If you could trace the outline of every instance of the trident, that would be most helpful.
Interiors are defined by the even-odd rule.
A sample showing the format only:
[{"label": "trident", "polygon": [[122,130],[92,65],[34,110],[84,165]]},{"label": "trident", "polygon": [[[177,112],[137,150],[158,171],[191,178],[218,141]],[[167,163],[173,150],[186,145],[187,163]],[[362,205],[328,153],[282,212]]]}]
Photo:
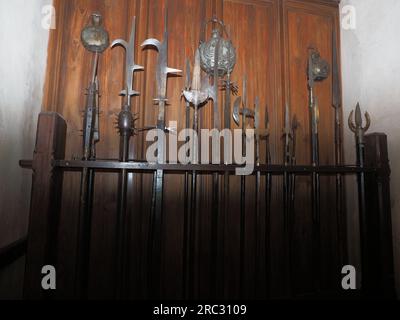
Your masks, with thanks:
[{"label": "trident", "polygon": [[[371,125],[371,120],[370,116],[368,112],[365,113],[366,123],[363,128],[363,122],[361,109],[359,103],[357,103],[356,109],[351,111],[348,121],[350,129],[355,135],[356,139],[357,149],[357,164],[363,167],[364,163],[365,149],[364,138],[365,134],[369,129]],[[353,116],[355,121],[353,123]]]}]

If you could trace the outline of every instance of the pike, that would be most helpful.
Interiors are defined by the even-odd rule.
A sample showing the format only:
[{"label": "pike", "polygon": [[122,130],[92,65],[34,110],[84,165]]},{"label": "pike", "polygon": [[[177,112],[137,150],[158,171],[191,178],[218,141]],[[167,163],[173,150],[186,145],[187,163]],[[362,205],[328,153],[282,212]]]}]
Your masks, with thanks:
[{"label": "pike", "polygon": [[259,287],[260,263],[259,259],[261,255],[261,234],[260,230],[261,224],[261,213],[260,209],[261,191],[261,173],[259,168],[260,164],[260,142],[262,137],[268,138],[270,133],[269,127],[268,112],[266,108],[266,118],[265,129],[261,129],[260,110],[260,104],[259,97],[256,97],[255,105],[254,122],[255,129],[256,149],[256,164],[258,168],[256,175],[256,221],[255,230],[256,240],[255,255],[256,275],[255,279],[256,297],[259,293]]},{"label": "pike", "polygon": [[[291,228],[291,224],[290,197],[292,188],[291,181],[292,183],[291,177],[293,176],[286,171],[285,170],[284,175],[283,187],[284,187],[283,193],[284,197],[283,201],[284,213],[284,222],[285,244],[285,252],[286,262],[285,264],[287,276],[286,281],[286,288],[289,294],[291,293]],[[293,133],[290,121],[290,111],[289,106],[286,102],[285,113],[285,121],[284,134],[283,134],[285,142],[284,151],[284,164],[286,167],[292,165],[292,155],[293,137]]]},{"label": "pike", "polygon": [[[299,127],[299,123],[296,115],[294,115],[292,121],[292,125],[291,129],[292,131],[292,141],[291,162],[291,166],[295,166],[297,162],[296,157],[297,134],[297,130]],[[291,177],[291,184],[290,201],[291,203],[290,212],[293,212],[294,208],[296,190],[295,192],[296,182],[296,174],[292,174]]]},{"label": "pike", "polygon": [[[325,80],[329,74],[329,66],[326,61],[322,60],[318,51],[312,48],[309,55],[308,66],[308,79],[309,101],[309,107],[311,127],[312,159],[312,166],[319,166],[319,135],[318,131],[319,121],[319,107],[317,98],[314,95],[315,82]],[[313,228],[314,262],[317,272],[315,279],[315,286],[318,293],[320,290],[320,179],[319,174],[314,172],[312,175],[312,202],[313,224]]]},{"label": "pike", "polygon": [[[240,123],[240,114],[242,117],[242,156],[246,155],[246,124],[249,119],[254,118],[255,114],[254,111],[248,108],[247,92],[247,78],[245,75],[243,82],[243,99],[240,97],[237,98],[234,104],[233,118],[235,122],[239,127]],[[241,292],[243,292],[244,286],[244,268],[245,246],[245,224],[246,220],[245,209],[246,179],[246,176],[241,176],[241,190],[240,227],[240,284]],[[242,108],[239,107],[242,105]]]},{"label": "pike", "polygon": [[[368,112],[365,113],[366,123],[363,127],[362,111],[358,102],[355,111],[351,111],[349,116],[348,123],[351,131],[354,133],[356,142],[356,148],[357,166],[364,169],[365,163],[365,142],[364,140],[365,134],[369,129],[371,125],[371,119]],[[368,256],[369,248],[367,244],[367,214],[366,201],[365,178],[364,172],[360,172],[358,175],[358,187],[359,209],[360,228],[361,256],[364,258]],[[369,261],[363,260],[361,264],[363,274],[366,274],[366,267]],[[354,116],[354,122],[352,121]]]},{"label": "pike", "polygon": [[[191,86],[187,86],[183,92],[183,95],[188,104],[194,107],[193,131],[198,134],[199,125],[198,122],[198,108],[202,105],[210,98],[212,90],[206,78],[202,81],[201,75],[200,56],[199,48],[197,51],[196,49],[195,63],[193,73],[193,78]],[[197,181],[197,172],[193,170],[192,175],[191,195],[190,204],[190,214],[187,233],[188,249],[189,247],[188,254],[187,269],[191,272],[187,275],[188,281],[188,285],[186,289],[187,294],[189,294],[189,298],[193,298],[193,294],[194,287],[193,283],[194,279],[194,257],[196,248],[195,237],[196,227]],[[192,161],[190,162],[197,164],[198,162],[198,144],[193,140],[193,151],[191,157]]]},{"label": "pike", "polygon": [[[335,162],[336,166],[342,165],[342,141],[341,132],[342,128],[341,119],[341,94],[339,70],[336,30],[337,29],[333,28],[332,43],[333,52],[332,75],[332,105],[335,110]],[[346,243],[344,233],[342,232],[343,228],[343,186],[343,179],[342,175],[338,174],[336,176],[336,215],[338,227],[339,250],[340,262],[341,266],[345,257],[343,256],[346,249]]]},{"label": "pike", "polygon": [[[149,274],[152,292],[158,297],[160,296],[161,288],[160,275],[161,265],[161,243],[163,200],[164,178],[164,174],[163,170],[157,170],[154,175],[152,202],[150,236],[151,253],[150,264],[152,272]],[[156,75],[157,91],[157,96],[154,100],[158,106],[157,129],[163,132],[171,132],[171,129],[166,127],[165,122],[165,108],[168,102],[167,95],[167,82],[169,74],[179,74],[183,71],[168,67],[168,10],[166,4],[164,22],[164,38],[162,42],[156,39],[152,38],[145,40],[140,47],[144,48],[149,47],[153,47],[157,49],[158,55]],[[163,139],[159,137],[157,149],[158,155],[158,163],[161,164],[165,163],[165,148]]]},{"label": "pike", "polygon": [[[119,159],[120,162],[129,162],[129,143],[131,138],[135,133],[135,119],[132,113],[131,100],[132,96],[138,96],[141,94],[133,89],[135,72],[144,70],[144,67],[138,65],[134,62],[135,56],[136,17],[134,17],[132,23],[130,38],[129,43],[122,39],[113,40],[111,47],[122,46],[125,50],[125,87],[120,93],[121,96],[126,97],[126,100],[122,107],[121,111],[118,117],[118,128],[120,136]],[[126,206],[128,182],[128,170],[122,170],[119,174],[119,181],[117,227],[117,245],[116,249],[117,255],[117,271],[118,279],[116,285],[116,297],[122,297],[126,289],[127,257],[127,237],[129,240],[129,230],[127,220],[128,220]]]},{"label": "pike", "polygon": [[[99,126],[99,92],[98,69],[99,56],[109,46],[109,37],[107,32],[102,26],[102,16],[97,13],[91,14],[91,24],[83,29],[81,35],[81,40],[83,45],[89,52],[94,53],[91,81],[87,90],[87,100],[84,114],[83,129],[83,161],[94,161],[96,158],[96,144],[100,141]],[[90,245],[93,195],[95,172],[91,169],[85,168],[82,170],[81,181],[78,231],[75,289],[76,295],[82,298],[87,298],[87,294],[89,273],[89,259]]]},{"label": "pike", "polygon": [[[224,268],[224,260],[225,232],[225,220],[229,213],[229,199],[230,181],[230,177],[229,172],[225,172],[223,179],[224,179],[223,203],[224,208],[223,212],[223,216],[221,218],[221,226],[222,234],[219,241],[220,241],[221,255],[222,256],[219,276],[221,285],[220,291],[222,291],[224,286],[224,276],[223,272]],[[230,130],[231,128],[231,95],[232,93],[231,72],[227,72],[227,77],[225,81],[225,95],[224,118],[224,128]],[[224,154],[224,164],[227,165],[229,157],[227,154]]]},{"label": "pike", "polygon": [[[219,177],[218,173],[214,173],[213,176],[212,209],[212,222],[211,239],[210,246],[212,259],[210,259],[211,263],[212,276],[211,277],[211,283],[212,291],[214,291],[214,298],[216,298],[216,290],[218,258],[218,239],[218,231],[219,209]],[[219,85],[219,55],[221,43],[221,39],[219,37],[216,45],[214,57],[215,59],[214,63],[213,82],[212,98],[213,102],[214,114],[214,129],[220,129],[219,99],[218,95]],[[219,152],[217,144],[213,144],[213,156]]]},{"label": "pike", "polygon": [[[183,257],[183,296],[187,299],[188,289],[188,272],[190,268],[189,255],[190,257],[190,246],[188,245],[190,237],[190,232],[191,214],[189,196],[189,187],[190,181],[189,172],[185,172],[184,195],[185,202],[184,215],[184,234]],[[190,91],[191,83],[191,72],[190,63],[189,59],[186,59],[186,70],[185,74],[186,78],[185,85],[185,91]],[[185,121],[186,125],[185,128],[189,130],[190,124],[190,102],[185,100]],[[189,137],[186,138],[186,143],[190,142],[189,141]],[[186,156],[190,156],[189,151],[188,151]]]}]

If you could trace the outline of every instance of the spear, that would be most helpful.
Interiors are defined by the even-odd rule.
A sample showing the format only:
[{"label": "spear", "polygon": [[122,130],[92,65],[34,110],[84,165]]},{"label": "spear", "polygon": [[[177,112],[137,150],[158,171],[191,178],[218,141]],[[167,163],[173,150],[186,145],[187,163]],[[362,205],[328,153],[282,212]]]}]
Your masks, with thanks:
[{"label": "spear", "polygon": [[261,226],[261,213],[260,209],[261,193],[261,171],[259,170],[260,162],[260,148],[261,138],[268,138],[270,133],[269,127],[268,110],[265,110],[266,114],[265,129],[261,129],[260,108],[260,102],[258,97],[256,97],[255,105],[254,120],[255,131],[256,145],[256,163],[257,167],[256,180],[256,220],[255,231],[256,237],[255,256],[256,274],[255,279],[256,283],[255,284],[256,294],[258,297],[259,291],[260,262],[261,250],[261,234],[260,230]]},{"label": "spear", "polygon": [[[189,260],[190,252],[190,246],[188,245],[190,237],[190,229],[191,217],[189,195],[189,172],[185,172],[184,195],[185,200],[184,229],[184,237],[183,260],[183,296],[187,299],[188,287],[188,273],[190,266]],[[189,59],[186,59],[186,72],[185,91],[190,91],[191,85],[191,76],[190,63]],[[185,100],[185,106],[186,104],[185,113],[185,117],[186,129],[189,129],[190,125],[190,102]],[[188,143],[190,138],[188,136],[186,139],[186,144]],[[190,155],[188,150],[187,156],[191,156]]]},{"label": "spear", "polygon": [[[284,195],[284,219],[285,241],[285,251],[286,265],[287,278],[286,287],[289,293],[291,292],[291,265],[290,267],[291,259],[291,246],[290,221],[291,216],[290,207],[290,198],[292,186],[291,185],[291,175],[285,170],[284,175],[283,187],[284,187],[283,193]],[[290,113],[289,106],[286,102],[285,113],[285,117],[284,138],[285,142],[284,151],[284,165],[288,166],[292,164],[292,154],[293,134],[291,125],[290,120]]]},{"label": "spear", "polygon": [[[120,162],[129,162],[129,142],[135,131],[134,125],[135,119],[131,109],[131,98],[141,94],[133,89],[134,81],[134,73],[145,69],[134,62],[135,54],[136,17],[134,17],[132,23],[129,43],[122,39],[118,39],[113,42],[111,47],[122,46],[125,50],[125,81],[124,88],[119,94],[126,98],[118,117],[118,128],[120,136],[119,159]],[[118,298],[125,294],[126,287],[127,259],[127,237],[129,240],[129,233],[126,203],[127,199],[128,171],[124,169],[119,174],[119,181],[117,227],[117,245],[116,249],[117,255],[117,268],[116,272],[118,279],[116,285],[116,294]]]},{"label": "spear", "polygon": [[[309,54],[308,67],[308,79],[309,101],[309,107],[311,127],[312,160],[312,166],[319,166],[319,135],[318,131],[319,121],[319,107],[317,98],[314,95],[314,90],[315,82],[325,80],[329,74],[329,66],[326,61],[322,60],[318,51],[314,49],[312,49]],[[317,274],[315,277],[315,287],[318,292],[320,289],[320,178],[318,173],[313,172],[312,177],[312,201],[313,223],[313,241],[314,251],[313,249],[315,267]]]},{"label": "spear", "polygon": [[[154,174],[151,219],[150,236],[151,250],[150,265],[153,272],[149,274],[152,292],[158,297],[160,297],[161,291],[160,273],[161,269],[161,245],[163,200],[164,178],[164,174],[163,170],[157,170]],[[168,28],[168,10],[166,4],[164,23],[164,38],[162,42],[154,38],[148,39],[142,43],[142,48],[155,47],[158,51],[158,56],[156,76],[157,88],[157,96],[154,100],[158,106],[157,129],[163,132],[170,132],[171,130],[165,126],[165,108],[168,102],[167,95],[167,82],[169,74],[179,74],[183,71],[168,67],[168,41],[169,37]],[[157,144],[158,156],[158,164],[165,164],[165,148],[164,139],[159,138]]]},{"label": "spear", "polygon": [[[366,200],[365,181],[365,172],[360,172],[357,177],[358,187],[359,209],[360,230],[361,254],[362,260],[361,262],[362,274],[367,275],[368,263],[367,259],[370,248],[368,245],[368,233]],[[351,131],[354,133],[356,142],[356,148],[357,166],[363,170],[365,163],[365,134],[369,129],[371,125],[371,119],[368,111],[365,114],[366,123],[364,127],[361,110],[359,102],[357,103],[356,110],[351,111],[348,121],[349,126]],[[368,288],[363,288],[364,290],[368,290]],[[354,116],[354,122],[352,121]]]},{"label": "spear", "polygon": [[[333,51],[332,76],[332,105],[335,110],[335,162],[336,166],[340,166],[342,163],[342,145],[341,132],[342,128],[341,121],[341,94],[339,70],[338,55],[336,33],[336,29],[333,27],[332,44]],[[343,236],[343,215],[342,211],[343,205],[343,189],[342,191],[343,180],[342,175],[338,174],[336,176],[336,210],[338,229],[339,248],[340,264],[341,266],[343,263],[346,242]]]},{"label": "spear", "polygon": [[[271,228],[270,223],[271,205],[272,197],[272,175],[269,171],[266,176],[266,189],[265,204],[266,208],[265,225],[265,254],[266,276],[266,289],[270,288],[269,276],[270,272],[271,265],[270,260],[270,232]],[[270,134],[266,135],[266,155],[265,162],[268,166],[272,164],[272,160],[270,144]],[[270,124],[268,108],[266,105],[265,122],[265,126],[268,130],[270,132]]]},{"label": "spear", "polygon": [[[83,29],[81,35],[81,40],[84,47],[90,52],[94,54],[91,81],[87,90],[87,100],[84,114],[83,129],[83,161],[94,161],[96,157],[96,144],[100,141],[99,132],[99,93],[98,70],[99,55],[109,46],[109,36],[106,30],[102,26],[102,16],[95,12],[91,17],[91,24]],[[87,294],[89,273],[89,262],[90,242],[94,180],[94,170],[86,168],[82,170],[80,195],[79,218],[78,232],[75,289],[76,295],[82,298],[86,298]]]},{"label": "spear", "polygon": [[[237,98],[234,104],[233,118],[235,122],[239,127],[240,123],[240,114],[242,117],[242,155],[244,156],[246,153],[246,124],[249,119],[254,118],[255,114],[253,110],[248,107],[247,90],[247,76],[244,76],[243,83],[243,99],[240,97]],[[246,214],[245,216],[246,206],[245,196],[246,194],[246,177],[241,175],[241,196],[240,203],[241,201],[240,212],[240,287],[242,294],[244,287],[244,268],[245,246],[245,232]]]},{"label": "spear", "polygon": [[[297,135],[297,130],[299,126],[299,123],[296,115],[295,114],[292,120],[292,129],[291,127],[292,133],[292,141],[291,162],[291,166],[295,166],[297,161],[296,159],[296,155]],[[291,206],[290,211],[293,213],[295,200],[296,174],[292,174],[291,177],[291,190],[290,194],[291,194],[290,198],[291,202]]]},{"label": "spear", "polygon": [[[193,73],[193,79],[192,84],[183,91],[183,95],[188,104],[193,106],[194,109],[193,130],[198,135],[198,110],[200,106],[204,105],[206,101],[211,97],[212,89],[208,84],[206,78],[203,82],[201,78],[200,54],[199,49],[196,51],[195,62]],[[197,176],[196,171],[193,171],[192,176],[190,207],[191,207],[190,214],[190,220],[188,228],[188,246],[189,250],[188,265],[187,269],[190,269],[190,273],[188,276],[189,285],[187,289],[190,298],[192,298],[193,292],[194,270],[195,237],[196,225],[196,209],[197,197],[196,199],[197,191]],[[192,163],[198,163],[198,148],[197,144],[193,139]]]}]

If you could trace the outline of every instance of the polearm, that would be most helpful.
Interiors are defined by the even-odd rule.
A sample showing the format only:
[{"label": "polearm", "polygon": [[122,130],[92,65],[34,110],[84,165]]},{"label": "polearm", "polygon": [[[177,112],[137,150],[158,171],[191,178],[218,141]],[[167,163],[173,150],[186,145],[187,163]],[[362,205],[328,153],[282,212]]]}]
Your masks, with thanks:
[{"label": "polearm", "polygon": [[[324,81],[329,76],[329,66],[326,61],[322,60],[318,51],[314,49],[312,49],[309,54],[308,67],[308,79],[309,101],[309,107],[311,128],[312,160],[312,166],[319,166],[319,134],[318,130],[319,122],[319,110],[318,101],[314,94],[315,81]],[[313,259],[316,272],[315,279],[315,288],[318,293],[320,290],[320,253],[320,178],[318,173],[312,173],[312,204],[313,226]]]},{"label": "polearm", "polygon": [[[141,94],[133,89],[134,79],[134,73],[145,68],[134,63],[135,53],[136,16],[133,19],[129,43],[121,39],[116,39],[110,47],[121,46],[126,50],[125,61],[125,88],[121,91],[120,95],[127,98],[118,117],[118,128],[120,136],[120,147],[119,162],[129,162],[129,146],[130,138],[134,135],[135,131],[134,123],[135,121],[131,107],[131,98]],[[126,274],[127,276],[127,242],[129,226],[127,222],[127,212],[126,208],[128,179],[128,170],[122,170],[119,174],[119,179],[117,225],[117,244],[116,248],[117,258],[116,276],[117,274],[116,293],[116,297],[121,298],[126,293],[127,287]]]},{"label": "polearm", "polygon": [[[256,297],[260,297],[260,272],[261,268],[260,263],[260,257],[262,256],[261,247],[261,230],[262,226],[261,221],[261,189],[261,173],[259,169],[257,169],[256,178],[256,216],[255,233],[256,237],[255,256],[255,264],[256,268],[255,285]],[[254,120],[256,147],[255,154],[256,152],[255,162],[256,160],[256,166],[259,167],[261,163],[260,156],[260,150],[261,138],[268,138],[270,132],[269,127],[268,112],[266,108],[266,118],[265,129],[261,129],[260,108],[260,104],[259,97],[256,97],[255,105]]]},{"label": "polearm", "polygon": [[[152,294],[159,298],[161,294],[161,281],[160,277],[162,258],[161,260],[162,222],[163,201],[164,181],[164,174],[163,170],[157,170],[154,175],[153,193],[152,200],[151,224],[150,229],[150,243],[151,247],[150,262],[151,273],[149,273]],[[182,72],[181,70],[168,68],[168,10],[166,5],[164,23],[164,38],[162,42],[154,38],[148,39],[141,45],[144,48],[151,46],[158,50],[158,56],[156,76],[157,88],[157,96],[154,100],[158,105],[157,130],[164,132],[171,131],[166,127],[165,120],[165,108],[168,102],[167,95],[167,80],[169,74],[178,74]],[[165,141],[159,137],[157,144],[157,162],[161,164],[165,163]]]},{"label": "polearm", "polygon": [[[290,198],[292,186],[291,185],[291,175],[285,171],[283,179],[283,192],[284,222],[285,246],[285,260],[286,282],[286,289],[288,294],[290,295],[292,290],[291,281],[291,227],[291,213],[290,209],[291,205]],[[291,165],[292,160],[292,156],[293,134],[291,125],[290,120],[290,113],[289,106],[286,102],[285,113],[285,117],[284,138],[285,142],[284,149],[284,165],[287,166]]]},{"label": "polearm", "polygon": [[[83,129],[83,150],[82,161],[94,161],[96,157],[96,145],[99,141],[99,105],[98,101],[99,91],[99,87],[97,75],[98,69],[99,55],[109,46],[109,38],[108,34],[102,26],[102,16],[95,12],[91,17],[91,24],[83,29],[81,35],[81,41],[85,48],[90,52],[94,53],[94,58],[92,70],[91,81],[87,90],[87,100],[84,114]],[[91,227],[91,222],[94,182],[94,170],[86,168],[82,170],[80,195],[79,218],[78,232],[77,251],[76,273],[75,280],[75,296],[81,298],[87,298],[88,291],[89,266]]]},{"label": "polearm", "polygon": [[[365,183],[365,175],[363,171],[358,174],[358,187],[359,209],[360,231],[361,255],[361,266],[363,277],[368,278],[368,262],[367,258],[369,254],[370,247],[368,245],[367,215]],[[360,168],[364,168],[365,162],[365,142],[364,140],[365,134],[369,129],[371,125],[371,119],[368,112],[365,113],[366,123],[364,127],[360,105],[361,104],[357,103],[356,110],[351,112],[349,116],[348,122],[350,129],[355,135],[357,164]],[[368,291],[369,287],[364,287],[363,290]],[[353,115],[355,120],[353,123]]]},{"label": "polearm", "polygon": [[[254,111],[249,108],[248,109],[247,89],[247,76],[244,76],[243,83],[243,99],[240,97],[237,98],[234,104],[233,118],[238,127],[240,123],[240,114],[242,117],[242,156],[246,156],[246,124],[249,119],[254,118],[255,114]],[[243,175],[241,178],[240,216],[240,291],[243,295],[244,285],[244,273],[245,265],[244,261],[245,255],[245,246],[246,214],[245,216],[246,208],[245,198],[246,192],[246,177]],[[239,107],[242,105],[242,108]]]},{"label": "polearm", "polygon": [[[299,123],[296,115],[294,115],[292,121],[292,141],[291,162],[291,166],[295,166],[297,162],[296,157],[297,135],[297,130],[299,126]],[[291,201],[290,208],[290,212],[294,212],[295,199],[296,193],[296,174],[292,173],[294,174],[291,174],[291,182],[290,203]]]},{"label": "polearm", "polygon": [[[270,223],[272,195],[272,175],[269,171],[266,176],[265,205],[266,210],[265,219],[265,267],[266,270],[265,283],[268,297],[270,285],[270,280],[269,278],[271,266],[270,247],[270,237],[271,225]],[[266,138],[266,153],[265,162],[268,166],[272,164],[272,160],[270,144],[270,133]],[[270,124],[268,108],[266,105],[265,122],[265,127],[270,131]]]},{"label": "polearm", "polygon": [[[211,225],[212,225],[210,246],[211,258],[210,260],[211,264],[211,291],[213,292],[214,298],[216,298],[217,292],[216,293],[217,287],[218,255],[218,232],[219,210],[219,174],[214,172],[213,177],[212,208],[212,220]],[[219,56],[221,40],[219,38],[216,44],[214,59],[215,58],[214,64],[213,81],[213,95],[212,95],[214,111],[214,129],[220,130],[219,95],[218,97],[219,85]],[[213,156],[220,153],[217,144],[213,145],[213,151],[212,149]]]},{"label": "polearm", "polygon": [[[187,244],[188,248],[186,269],[185,273],[187,274],[186,278],[187,284],[185,288],[187,296],[192,299],[194,296],[194,277],[196,241],[196,232],[197,188],[197,175],[195,171],[193,171],[192,176],[191,194],[190,203],[190,213],[188,229]],[[199,127],[198,122],[198,113],[199,107],[205,103],[210,97],[212,90],[207,82],[207,78],[202,84],[200,61],[200,53],[198,49],[196,52],[192,84],[183,91],[183,95],[188,104],[193,106],[194,110],[193,121],[193,129],[194,133],[198,134]],[[198,145],[193,138],[193,144],[191,158],[191,163],[198,164]]]},{"label": "polearm", "polygon": [[[190,249],[189,242],[190,236],[191,210],[189,197],[189,193],[190,179],[189,172],[185,172],[184,195],[185,202],[184,205],[184,233],[183,256],[183,296],[184,298],[188,298],[188,288],[190,264],[189,260],[190,254]],[[189,59],[186,59],[186,70],[185,74],[186,78],[185,83],[185,91],[190,91],[191,85],[191,76],[190,63]],[[185,100],[185,128],[188,129],[190,128],[190,118],[191,114],[190,109],[190,102]],[[186,143],[188,143],[190,139],[188,136],[186,139]],[[190,155],[188,150],[187,156],[191,156]]]},{"label": "polearm", "polygon": [[[342,145],[341,102],[341,91],[339,71],[338,52],[336,34],[336,30],[334,27],[332,38],[333,57],[332,70],[332,105],[335,110],[335,162],[336,166],[342,165]],[[340,265],[343,265],[345,257],[344,256],[346,243],[343,230],[344,226],[343,219],[343,179],[342,175],[338,174],[336,176],[336,213],[339,244],[339,249]]]}]

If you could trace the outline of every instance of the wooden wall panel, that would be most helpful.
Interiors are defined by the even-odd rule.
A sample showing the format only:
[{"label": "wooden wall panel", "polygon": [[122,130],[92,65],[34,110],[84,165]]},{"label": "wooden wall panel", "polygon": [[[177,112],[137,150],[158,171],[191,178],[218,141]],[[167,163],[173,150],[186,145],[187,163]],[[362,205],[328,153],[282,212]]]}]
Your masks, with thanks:
[{"label": "wooden wall panel", "polygon": [[[271,122],[271,142],[273,163],[280,164],[283,160],[283,148],[282,133],[285,101],[289,102],[292,110],[301,120],[300,134],[297,152],[300,165],[309,163],[309,145],[306,70],[307,45],[313,44],[318,47],[324,58],[331,59],[331,33],[336,20],[337,9],[335,1],[237,0],[169,0],[168,5],[169,16],[168,25],[170,33],[169,66],[184,70],[186,57],[193,61],[195,49],[199,43],[201,24],[213,16],[224,19],[238,52],[238,62],[231,78],[239,84],[241,94],[244,74],[248,77],[249,101],[252,107],[257,95],[261,99],[261,119],[268,105]],[[137,17],[137,41],[136,62],[147,69],[135,75],[135,89],[141,92],[141,96],[133,99],[133,109],[139,116],[137,127],[155,125],[157,109],[153,102],[155,95],[155,65],[158,54],[153,50],[141,50],[140,45],[148,37],[163,38],[165,0],[55,0],[58,16],[56,30],[52,32],[49,48],[49,58],[44,105],[45,110],[60,112],[68,121],[67,158],[81,156],[81,141],[82,111],[85,104],[85,89],[89,80],[91,55],[85,51],[80,42],[80,32],[94,10],[102,14],[111,40],[129,37],[133,15]],[[107,298],[113,295],[113,286],[117,189],[117,175],[103,173],[96,175],[95,198],[93,214],[90,291],[93,298]],[[254,274],[255,223],[254,206],[254,178],[247,177],[245,289],[240,293],[239,280],[239,247],[240,197],[239,178],[231,177],[229,216],[221,217],[226,221],[224,266],[228,266],[223,274],[224,296],[230,298],[253,295],[255,289]],[[170,298],[180,298],[182,294],[183,200],[183,177],[167,175],[165,181],[165,221],[163,239],[163,294]],[[129,186],[130,264],[131,298],[142,298],[146,296],[146,255],[152,175],[133,175],[129,177]],[[124,51],[120,48],[106,50],[100,59],[101,119],[101,141],[98,146],[98,159],[114,159],[118,158],[119,138],[114,123],[122,102],[118,94],[123,86]],[[69,174],[65,177],[59,253],[60,297],[72,296],[78,206],[79,174]],[[197,234],[196,291],[199,297],[210,297],[209,280],[214,263],[210,259],[212,214],[212,177],[199,177],[199,213]],[[273,296],[284,296],[282,259],[283,239],[282,180],[274,177],[273,208],[271,230],[272,252],[271,289]],[[309,245],[310,226],[309,201],[305,194],[298,197],[297,207],[305,209],[296,211],[296,233],[300,242],[298,258],[299,275],[306,280],[298,284],[300,292],[307,291],[307,280],[310,276]],[[321,159],[324,164],[333,163],[333,110],[330,106],[331,92],[331,79],[318,86],[317,92],[322,109]],[[184,86],[185,77],[171,77],[168,83],[168,94],[170,105],[167,109],[167,120],[178,121],[178,130],[184,127],[184,102],[181,98],[181,91]],[[131,141],[131,159],[144,159],[147,145],[144,134],[140,134]],[[213,107],[211,103],[201,110],[201,127],[212,128]],[[328,239],[335,230],[330,226],[334,215],[327,214],[325,226]],[[299,179],[298,189],[309,190],[309,181]],[[223,96],[221,92],[220,114],[223,122]],[[260,156],[265,160],[265,147],[263,142]],[[332,190],[328,188],[323,195],[324,199],[329,195]],[[262,180],[262,193],[266,189]]]},{"label": "wooden wall panel", "polygon": [[[297,116],[300,122],[298,133],[299,139],[296,152],[298,164],[311,163],[311,148],[307,82],[307,62],[310,46],[318,49],[322,58],[332,65],[332,43],[333,28],[337,28],[337,9],[318,4],[303,3],[288,0],[283,2],[283,18],[284,50],[285,62],[284,66],[285,88],[285,99],[290,107],[291,114]],[[311,179],[307,177],[298,177],[297,182],[298,190],[296,208],[302,208],[294,211],[294,257],[296,286],[299,291],[312,291],[316,273],[312,264],[312,233],[311,196]],[[330,201],[335,195],[334,180],[328,177],[321,177],[321,184],[321,234],[323,238],[321,245],[323,253],[322,266],[322,273],[330,272],[338,273],[338,261],[335,252],[337,225],[334,201]],[[335,165],[334,154],[334,109],[332,105],[332,78],[331,73],[327,80],[317,83],[315,93],[318,98],[320,113],[320,164],[325,165]],[[324,289],[333,283],[322,283]]]}]

